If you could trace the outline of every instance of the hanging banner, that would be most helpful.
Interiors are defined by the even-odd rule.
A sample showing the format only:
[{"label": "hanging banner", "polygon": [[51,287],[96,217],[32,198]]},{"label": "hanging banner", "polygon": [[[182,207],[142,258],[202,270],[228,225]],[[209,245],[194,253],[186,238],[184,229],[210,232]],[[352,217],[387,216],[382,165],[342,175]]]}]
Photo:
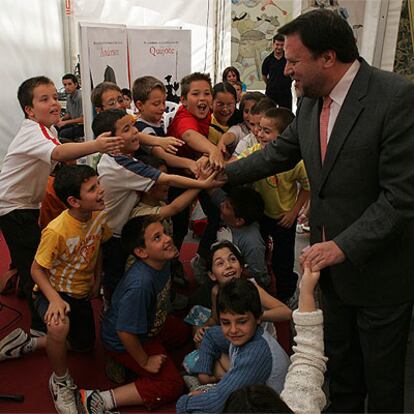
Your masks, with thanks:
[{"label": "hanging banner", "polygon": [[91,127],[92,123],[94,110],[92,106],[90,97],[92,89],[98,84],[106,80],[114,82],[121,88],[129,87],[128,78],[128,65],[127,42],[126,27],[118,25],[106,25],[98,24],[80,23],[80,44],[82,84],[82,91],[85,137],[86,141],[92,139],[93,135]]},{"label": "hanging banner", "polygon": [[121,88],[125,88],[129,87],[127,66],[128,66],[127,46],[127,36],[125,28],[113,28],[89,27],[87,31],[89,56],[90,71],[92,80],[92,88],[103,81],[110,81],[115,83]]},{"label": "hanging banner", "polygon": [[180,80],[185,76],[191,73],[191,30],[151,29],[136,29],[128,29],[128,43],[130,54],[130,62],[131,88],[136,78],[147,75],[151,75],[159,79],[165,84],[167,92],[167,100],[178,103],[180,95],[179,84]]}]

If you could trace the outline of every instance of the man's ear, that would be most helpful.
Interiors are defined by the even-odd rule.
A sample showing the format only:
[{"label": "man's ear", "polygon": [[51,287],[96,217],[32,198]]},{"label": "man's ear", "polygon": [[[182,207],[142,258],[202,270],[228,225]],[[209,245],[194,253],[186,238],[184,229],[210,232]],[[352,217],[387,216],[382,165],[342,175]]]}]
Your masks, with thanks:
[{"label": "man's ear", "polygon": [[321,56],[324,61],[324,66],[327,68],[332,67],[336,61],[336,52],[332,50],[325,50],[321,55]]},{"label": "man's ear", "polygon": [[97,114],[103,111],[104,110],[100,107],[95,107],[95,110]]},{"label": "man's ear", "polygon": [[148,255],[146,251],[145,247],[137,247],[135,248],[134,248],[133,252],[138,258],[142,260],[143,259],[147,259],[148,257]]},{"label": "man's ear", "polygon": [[79,208],[80,206],[79,199],[73,196],[69,196],[66,201],[67,201],[67,204],[71,205],[69,206],[75,208]]}]

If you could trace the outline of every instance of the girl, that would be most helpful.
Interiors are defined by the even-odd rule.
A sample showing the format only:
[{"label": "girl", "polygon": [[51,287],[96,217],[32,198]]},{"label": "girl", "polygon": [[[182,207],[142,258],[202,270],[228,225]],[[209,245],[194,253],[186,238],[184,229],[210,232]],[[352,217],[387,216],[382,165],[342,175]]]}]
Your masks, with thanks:
[{"label": "girl", "polygon": [[217,147],[210,157],[210,163],[214,167],[221,166],[221,160],[223,159],[223,155],[227,159],[231,156],[235,148],[240,140],[250,133],[249,117],[249,113],[254,104],[260,101],[265,95],[259,92],[247,92],[242,98],[240,104],[240,111],[242,115],[243,121],[230,127],[227,131],[222,134],[217,144]]},{"label": "girl", "polygon": [[213,89],[213,94],[212,115],[208,138],[212,143],[217,144],[222,136],[229,128],[229,127],[235,123],[233,117],[236,111],[237,93],[233,86],[227,82],[222,82],[215,85]]},{"label": "girl", "polygon": [[[213,245],[207,261],[209,272],[209,278],[215,283],[211,290],[211,315],[203,327],[197,329],[194,338],[196,343],[200,343],[205,332],[205,327],[213,326],[219,324],[216,307],[216,301],[219,288],[227,283],[234,278],[248,277],[241,254],[237,247],[231,242],[226,240]],[[255,284],[258,290],[263,308],[264,308],[263,319],[265,329],[275,336],[275,330],[273,322],[282,321],[291,319],[292,311],[284,304],[269,294],[256,283],[254,279],[249,279]]]},{"label": "girl", "polygon": [[233,66],[229,66],[224,69],[222,79],[223,77],[223,82],[227,82],[233,85],[238,81],[242,82],[241,81],[240,74],[238,70]]}]

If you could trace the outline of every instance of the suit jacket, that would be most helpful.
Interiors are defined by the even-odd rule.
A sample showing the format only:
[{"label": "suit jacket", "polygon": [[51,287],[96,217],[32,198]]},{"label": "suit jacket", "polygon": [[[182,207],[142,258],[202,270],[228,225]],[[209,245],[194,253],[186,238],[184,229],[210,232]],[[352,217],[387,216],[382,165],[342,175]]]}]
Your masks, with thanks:
[{"label": "suit jacket", "polygon": [[296,118],[280,137],[249,157],[228,165],[226,171],[230,184],[241,184],[293,168],[300,159],[304,160],[311,186],[311,243],[321,242],[323,227],[327,240],[334,240],[346,255],[346,262],[330,267],[329,277],[332,283],[321,279],[322,290],[333,288],[346,304],[361,306],[375,306],[396,304],[412,300],[414,296],[414,233],[414,84],[395,74],[373,68],[361,59],[361,65],[342,106],[331,134],[324,163],[321,164],[319,132],[320,99],[302,98],[298,105]]}]

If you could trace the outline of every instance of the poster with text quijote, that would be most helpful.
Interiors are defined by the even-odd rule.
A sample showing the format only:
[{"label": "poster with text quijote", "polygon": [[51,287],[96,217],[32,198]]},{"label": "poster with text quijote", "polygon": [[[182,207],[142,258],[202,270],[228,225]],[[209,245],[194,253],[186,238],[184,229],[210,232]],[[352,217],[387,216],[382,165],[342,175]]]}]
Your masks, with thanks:
[{"label": "poster with text quijote", "polygon": [[179,82],[185,76],[191,73],[191,30],[149,29],[128,29],[128,40],[130,60],[131,88],[135,79],[142,76],[150,75],[155,77],[162,81],[166,87],[168,101],[179,102],[180,92]]},{"label": "poster with text quijote", "polygon": [[115,83],[121,88],[129,88],[128,75],[127,33],[125,28],[114,28],[88,27],[88,39],[89,59],[92,82],[92,88],[104,81],[110,81]]}]

